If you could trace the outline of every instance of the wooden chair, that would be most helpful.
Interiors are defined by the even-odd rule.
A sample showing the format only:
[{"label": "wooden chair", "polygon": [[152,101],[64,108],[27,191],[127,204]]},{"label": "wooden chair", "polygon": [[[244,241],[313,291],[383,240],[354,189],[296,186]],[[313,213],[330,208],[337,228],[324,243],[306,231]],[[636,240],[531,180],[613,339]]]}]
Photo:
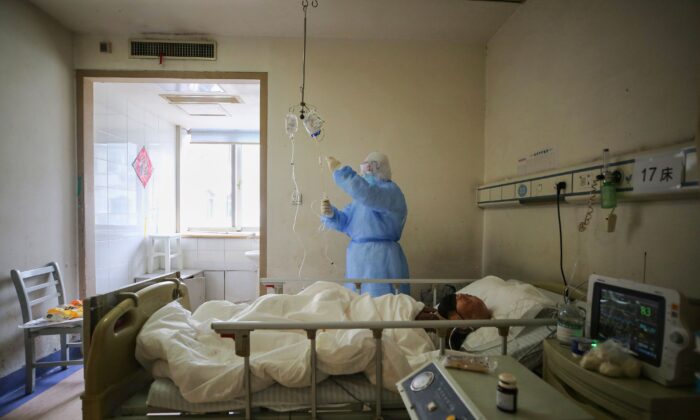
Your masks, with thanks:
[{"label": "wooden chair", "polygon": [[[35,326],[28,327],[26,324],[34,320],[32,308],[37,305],[53,300],[56,302],[56,306],[65,304],[67,300],[58,264],[52,262],[45,266],[24,271],[11,270],[11,277],[17,292],[21,308],[23,320],[24,341],[26,362],[26,376],[25,391],[28,395],[34,391],[35,384],[36,368],[41,367],[62,366],[64,371],[68,365],[82,365],[84,360],[70,360],[69,353],[69,347],[81,347],[81,342],[68,342],[68,335],[82,333],[82,319],[76,321],[68,326]],[[61,355],[61,360],[53,362],[37,362],[35,351],[35,338],[43,335],[60,335]],[[43,276],[47,280],[28,286],[27,280]],[[44,294],[32,299],[30,295],[41,290]]]}]

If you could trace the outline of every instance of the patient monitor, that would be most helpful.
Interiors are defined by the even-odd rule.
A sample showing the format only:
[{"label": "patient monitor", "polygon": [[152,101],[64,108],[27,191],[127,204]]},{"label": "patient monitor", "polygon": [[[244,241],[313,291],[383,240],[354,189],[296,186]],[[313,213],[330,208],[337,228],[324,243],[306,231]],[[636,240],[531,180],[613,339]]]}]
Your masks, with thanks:
[{"label": "patient monitor", "polygon": [[603,340],[614,338],[629,348],[642,363],[643,375],[663,385],[685,385],[693,383],[693,375],[700,365],[700,355],[694,351],[693,335],[700,327],[700,306],[693,304],[676,290],[625,280],[595,275],[589,276],[588,295],[588,309],[586,323],[587,333],[592,339]]}]

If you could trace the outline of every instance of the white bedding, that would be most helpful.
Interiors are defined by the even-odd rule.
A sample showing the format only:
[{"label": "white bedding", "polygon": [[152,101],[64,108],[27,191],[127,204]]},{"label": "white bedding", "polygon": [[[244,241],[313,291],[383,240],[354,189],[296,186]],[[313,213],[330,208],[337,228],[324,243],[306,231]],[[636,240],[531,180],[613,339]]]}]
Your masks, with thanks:
[{"label": "white bedding", "polygon": [[[532,285],[515,280],[506,281],[494,276],[488,276],[470,284],[457,292],[476,296],[483,300],[487,307],[491,310],[493,319],[532,319],[538,316],[543,310],[555,308],[556,303],[549,292],[537,288]],[[470,352],[482,351],[495,346],[500,346],[501,339],[496,328],[481,328],[468,336],[463,345],[463,349]],[[509,340],[515,338],[523,331],[524,327],[511,327],[508,334]]]},{"label": "white bedding", "polygon": [[[236,356],[232,340],[222,338],[209,327],[212,321],[371,321],[412,320],[424,305],[405,295],[387,295],[377,298],[357,294],[335,283],[317,282],[296,295],[265,295],[251,304],[235,304],[224,301],[212,301],[204,303],[192,315],[177,302],[170,303],[153,314],[143,327],[137,339],[136,358],[157,377],[167,377],[175,383],[186,400],[193,403],[224,401],[244,395],[243,359]],[[251,357],[252,387],[254,392],[268,387],[276,382],[287,387],[304,387],[310,385],[309,342],[304,331],[269,331],[262,330],[251,333]],[[375,347],[371,332],[366,330],[335,330],[319,332],[317,336],[318,368],[317,381],[321,381],[329,375],[351,374],[363,372],[373,384],[375,377],[374,357]],[[408,374],[426,360],[424,356],[434,348],[424,329],[398,329],[383,331],[383,382],[386,388],[395,390],[394,383]]]}]

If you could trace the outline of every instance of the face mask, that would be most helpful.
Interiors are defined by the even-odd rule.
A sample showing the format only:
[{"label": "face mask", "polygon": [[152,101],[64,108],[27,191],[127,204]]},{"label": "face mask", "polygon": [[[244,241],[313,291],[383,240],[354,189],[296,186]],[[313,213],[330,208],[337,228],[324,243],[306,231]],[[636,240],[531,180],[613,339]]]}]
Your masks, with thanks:
[{"label": "face mask", "polygon": [[361,176],[371,185],[374,185],[378,183],[378,179],[374,174],[370,173],[365,173],[365,174]]}]

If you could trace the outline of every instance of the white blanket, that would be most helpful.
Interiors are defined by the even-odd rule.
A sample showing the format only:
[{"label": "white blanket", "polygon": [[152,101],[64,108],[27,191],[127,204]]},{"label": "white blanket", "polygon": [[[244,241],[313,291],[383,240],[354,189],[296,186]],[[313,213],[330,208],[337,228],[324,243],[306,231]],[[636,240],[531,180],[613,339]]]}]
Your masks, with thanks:
[{"label": "white blanket", "polygon": [[[136,359],[157,377],[168,377],[177,385],[186,400],[193,403],[229,400],[244,395],[243,359],[235,355],[234,344],[231,339],[222,338],[209,327],[213,321],[372,321],[413,320],[424,305],[405,295],[387,295],[374,299],[367,294],[359,295],[335,283],[317,282],[295,295],[265,295],[250,304],[235,304],[224,301],[212,301],[204,303],[192,315],[177,302],[173,302],[156,311],[144,325],[137,339]],[[251,333],[251,357],[252,387],[254,392],[265,388],[276,382],[288,387],[310,387],[310,343],[304,331],[273,331],[259,330]],[[373,384],[375,379],[375,345],[370,330],[330,330],[317,333],[318,382],[330,375],[364,372]],[[425,354],[434,349],[431,340],[423,329],[397,329],[383,331],[383,382],[385,387],[395,391],[394,384],[425,360]]]}]

